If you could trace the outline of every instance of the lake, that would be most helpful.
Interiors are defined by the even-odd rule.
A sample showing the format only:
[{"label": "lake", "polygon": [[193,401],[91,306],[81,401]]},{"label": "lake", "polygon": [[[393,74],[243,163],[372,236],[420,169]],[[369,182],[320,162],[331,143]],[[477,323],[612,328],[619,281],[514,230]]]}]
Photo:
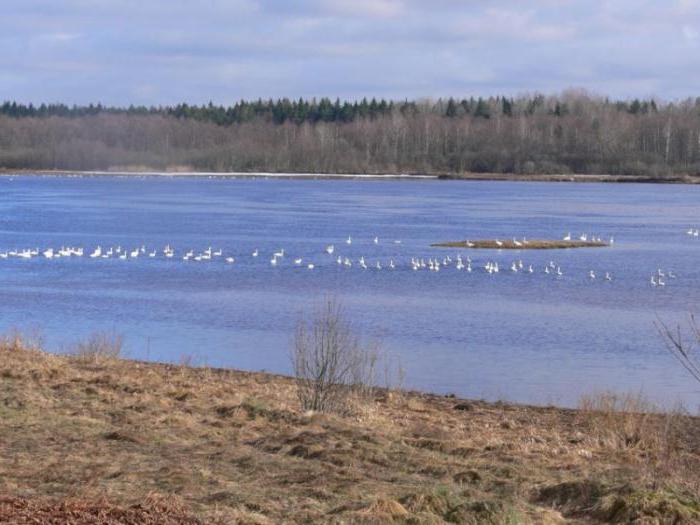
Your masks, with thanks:
[{"label": "lake", "polygon": [[[47,349],[61,353],[92,332],[106,330],[124,334],[126,355],[133,358],[289,373],[288,353],[298,316],[329,293],[342,299],[356,328],[380,344],[405,371],[405,387],[475,398],[575,406],[582,394],[604,391],[642,392],[655,401],[669,405],[679,401],[694,409],[700,400],[700,387],[672,358],[653,324],[657,317],[671,323],[683,322],[700,300],[700,239],[685,232],[700,227],[700,186],[673,185],[477,182],[425,180],[298,180],[255,178],[100,176],[0,176],[0,253],[71,246],[85,249],[84,257],[12,257],[0,259],[0,329],[42,333]],[[569,232],[615,239],[613,247],[544,251],[431,249],[435,241],[488,238],[561,238]],[[137,258],[88,257],[97,247],[140,251]],[[440,271],[414,270],[410,260],[442,260],[452,258]],[[457,255],[471,258],[472,273],[454,268]],[[223,253],[208,260],[193,260],[208,248]],[[661,268],[666,286],[651,286],[650,279]],[[511,271],[511,263],[521,260],[534,271]],[[488,274],[484,269],[485,262],[499,263],[500,273]],[[543,272],[551,260],[563,275]],[[273,252],[285,249],[276,266],[270,263]],[[162,255],[167,244],[174,250],[173,258]],[[333,243],[333,256],[324,250]],[[192,249],[192,259],[181,258]]]}]

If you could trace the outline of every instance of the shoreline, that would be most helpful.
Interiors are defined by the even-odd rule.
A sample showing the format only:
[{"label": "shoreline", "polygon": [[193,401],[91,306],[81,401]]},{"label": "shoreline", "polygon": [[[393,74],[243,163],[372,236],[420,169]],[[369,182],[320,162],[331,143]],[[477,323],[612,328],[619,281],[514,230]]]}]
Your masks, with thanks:
[{"label": "shoreline", "polygon": [[23,176],[87,177],[153,177],[176,178],[217,178],[246,179],[251,178],[290,179],[314,180],[319,179],[362,179],[385,180],[437,180],[440,176],[427,174],[388,174],[302,173],[262,172],[220,172],[186,171],[115,171],[89,170],[85,171],[73,170],[12,170],[0,169],[0,177]]},{"label": "shoreline", "polygon": [[315,180],[322,179],[332,180],[336,179],[351,180],[355,179],[376,180],[438,180],[473,181],[540,182],[610,183],[626,184],[633,183],[656,184],[700,184],[700,175],[672,175],[666,176],[636,175],[584,174],[530,174],[526,175],[510,173],[364,173],[254,172],[217,172],[205,171],[113,170],[80,170],[14,169],[0,168],[0,177],[25,176],[97,177],[111,176],[116,177],[156,177],[227,178],[240,179],[251,178],[287,179]]}]

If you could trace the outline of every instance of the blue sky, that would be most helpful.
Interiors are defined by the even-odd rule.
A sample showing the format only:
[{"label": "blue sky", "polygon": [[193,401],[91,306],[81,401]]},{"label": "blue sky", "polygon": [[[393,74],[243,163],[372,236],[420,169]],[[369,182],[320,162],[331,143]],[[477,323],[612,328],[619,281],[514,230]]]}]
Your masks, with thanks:
[{"label": "blue sky", "polygon": [[620,98],[655,96],[668,100],[700,95],[700,0],[298,0],[3,0],[0,9],[0,100],[31,102],[103,103],[116,105],[214,102],[228,104],[242,98],[337,96],[343,98],[384,97],[393,99],[501,94],[515,95],[537,91],[551,94],[573,86]]}]

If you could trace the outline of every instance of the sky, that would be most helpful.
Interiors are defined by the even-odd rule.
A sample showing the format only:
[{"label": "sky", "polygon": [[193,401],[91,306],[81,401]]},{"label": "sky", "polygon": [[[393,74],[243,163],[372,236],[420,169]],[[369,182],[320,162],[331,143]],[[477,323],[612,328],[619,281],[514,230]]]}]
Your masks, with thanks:
[{"label": "sky", "polygon": [[700,96],[700,0],[84,0],[2,0],[0,7],[0,100],[40,103],[45,102],[161,105],[181,102],[230,104],[242,98],[321,97],[359,99],[366,96],[399,99],[554,93],[570,88],[580,88],[616,98],[653,97],[669,100]]}]

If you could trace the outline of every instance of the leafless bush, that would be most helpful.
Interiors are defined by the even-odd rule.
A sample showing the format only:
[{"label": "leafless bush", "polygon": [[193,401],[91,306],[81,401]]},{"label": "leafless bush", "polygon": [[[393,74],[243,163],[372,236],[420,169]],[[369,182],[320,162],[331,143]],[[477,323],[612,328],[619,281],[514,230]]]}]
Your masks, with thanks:
[{"label": "leafless bush", "polygon": [[123,335],[112,332],[95,332],[83,341],[76,343],[70,354],[75,357],[83,360],[95,362],[106,360],[120,358],[123,345]]},{"label": "leafless bush", "polygon": [[296,329],[291,357],[293,369],[297,382],[297,390],[302,409],[326,412],[346,413],[349,409],[354,399],[373,397],[376,386],[377,367],[380,354],[378,345],[365,345],[347,318],[340,302],[332,297],[324,300],[321,306],[316,308],[311,319],[300,318]]},{"label": "leafless bush", "polygon": [[691,375],[696,381],[700,382],[700,359],[698,359],[698,349],[700,346],[700,328],[694,315],[690,314],[688,321],[687,333],[683,329],[681,325],[671,326],[658,319],[656,323],[657,329],[661,335],[669,351]]}]

